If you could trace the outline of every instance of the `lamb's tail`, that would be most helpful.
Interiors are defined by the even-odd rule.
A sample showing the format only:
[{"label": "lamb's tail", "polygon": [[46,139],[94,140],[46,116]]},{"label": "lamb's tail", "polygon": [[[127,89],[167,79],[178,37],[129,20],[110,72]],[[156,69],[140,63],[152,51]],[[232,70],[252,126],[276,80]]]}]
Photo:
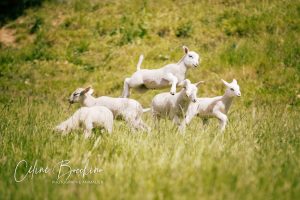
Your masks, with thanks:
[{"label": "lamb's tail", "polygon": [[152,109],[150,108],[145,108],[144,110],[143,108],[143,113],[148,112]]},{"label": "lamb's tail", "polygon": [[139,60],[137,66],[137,70],[138,72],[141,68],[141,65],[143,61],[144,57],[142,54],[141,54],[139,58]]}]

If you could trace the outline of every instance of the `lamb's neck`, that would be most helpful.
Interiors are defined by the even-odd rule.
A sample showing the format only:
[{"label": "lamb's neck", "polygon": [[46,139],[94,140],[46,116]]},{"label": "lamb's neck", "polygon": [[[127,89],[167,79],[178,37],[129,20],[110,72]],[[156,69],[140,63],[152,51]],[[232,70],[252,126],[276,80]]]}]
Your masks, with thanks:
[{"label": "lamb's neck", "polygon": [[189,100],[185,93],[185,89],[182,89],[178,94],[177,92],[178,97],[177,98],[177,103],[179,104],[188,103]]},{"label": "lamb's neck", "polygon": [[225,112],[227,113],[232,103],[234,97],[230,96],[225,93],[222,97],[222,102],[224,103],[225,107]]},{"label": "lamb's neck", "polygon": [[186,66],[184,62],[184,59],[185,55],[177,64],[179,69],[181,69],[179,70],[185,74],[186,73],[188,68]]},{"label": "lamb's neck", "polygon": [[90,107],[95,105],[96,103],[96,98],[90,95],[86,95],[83,100],[82,103],[83,107],[84,106]]}]

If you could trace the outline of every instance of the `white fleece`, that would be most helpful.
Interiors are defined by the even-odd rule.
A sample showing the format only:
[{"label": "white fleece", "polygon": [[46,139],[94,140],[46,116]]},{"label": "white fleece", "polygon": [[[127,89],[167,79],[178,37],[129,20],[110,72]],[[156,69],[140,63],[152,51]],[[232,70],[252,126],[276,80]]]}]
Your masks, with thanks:
[{"label": "white fleece", "polygon": [[96,106],[94,107],[83,107],[79,109],[69,118],[65,121],[60,124],[55,128],[56,130],[64,133],[65,134],[69,133],[70,131],[78,128],[81,124],[83,125],[85,138],[87,138],[91,136],[92,130],[94,127],[104,127],[111,135],[113,128],[113,115],[111,111],[105,107],[101,106]]}]

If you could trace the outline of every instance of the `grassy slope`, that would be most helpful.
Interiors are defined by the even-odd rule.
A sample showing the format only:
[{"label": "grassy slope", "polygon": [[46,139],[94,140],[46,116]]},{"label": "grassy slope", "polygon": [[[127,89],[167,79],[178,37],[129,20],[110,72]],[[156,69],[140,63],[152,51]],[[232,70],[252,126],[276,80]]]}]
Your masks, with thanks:
[{"label": "grassy slope", "polygon": [[[0,197],[13,198],[29,197],[33,195],[37,198],[69,197],[113,199],[121,197],[126,198],[189,199],[193,198],[216,199],[231,198],[238,199],[297,199],[300,195],[300,175],[299,96],[300,90],[299,38],[300,4],[296,1],[263,1],[247,1],[240,3],[209,1],[200,3],[196,1],[161,1],[157,2],[145,1],[94,1],[84,2],[77,0],[66,3],[48,2],[41,7],[29,10],[20,18],[7,24],[6,28],[15,30],[16,40],[14,46],[1,45],[0,58],[1,115],[0,128],[1,163],[0,176]],[[233,77],[238,80],[243,96],[235,101],[229,115],[230,123],[224,135],[217,134],[217,120],[212,120],[208,129],[203,129],[199,119],[193,121],[185,136],[179,136],[169,121],[163,122],[161,131],[154,130],[152,135],[131,133],[124,123],[117,121],[113,136],[101,135],[97,130],[91,140],[86,140],[76,132],[65,138],[51,132],[52,127],[76,110],[75,105],[71,110],[67,109],[66,97],[78,86],[93,85],[97,95],[106,95],[117,96],[121,94],[123,79],[134,71],[138,57],[142,52],[145,56],[143,68],[156,68],[180,59],[183,54],[181,45],[186,45],[201,54],[202,60],[201,67],[189,72],[188,76],[192,81],[205,80],[206,84],[200,88],[199,96],[210,96],[222,94],[224,90],[220,78],[230,81]],[[18,184],[13,181],[13,174],[16,163],[23,159],[30,161],[38,159],[40,163],[51,165],[62,159],[70,159],[75,166],[82,167],[82,162],[90,151],[90,165],[95,165],[104,168],[104,173],[90,178],[103,181],[103,185],[61,185],[51,184],[54,175],[42,175]],[[141,102],[145,107],[149,106],[151,99],[158,91],[150,91],[141,96],[134,91],[132,96]],[[151,117],[148,113],[144,119],[152,125]]]}]

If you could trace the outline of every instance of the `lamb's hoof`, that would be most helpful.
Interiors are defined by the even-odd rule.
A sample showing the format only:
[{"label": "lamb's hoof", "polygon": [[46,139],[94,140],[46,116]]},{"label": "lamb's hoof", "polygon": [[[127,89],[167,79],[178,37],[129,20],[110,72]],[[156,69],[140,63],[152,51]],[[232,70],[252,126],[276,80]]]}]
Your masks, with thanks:
[{"label": "lamb's hoof", "polygon": [[175,92],[170,92],[171,95],[175,95]]},{"label": "lamb's hoof", "polygon": [[180,126],[179,128],[179,132],[181,135],[185,135],[185,127]]},{"label": "lamb's hoof", "polygon": [[91,138],[91,135],[84,135],[84,138],[87,139]]}]

